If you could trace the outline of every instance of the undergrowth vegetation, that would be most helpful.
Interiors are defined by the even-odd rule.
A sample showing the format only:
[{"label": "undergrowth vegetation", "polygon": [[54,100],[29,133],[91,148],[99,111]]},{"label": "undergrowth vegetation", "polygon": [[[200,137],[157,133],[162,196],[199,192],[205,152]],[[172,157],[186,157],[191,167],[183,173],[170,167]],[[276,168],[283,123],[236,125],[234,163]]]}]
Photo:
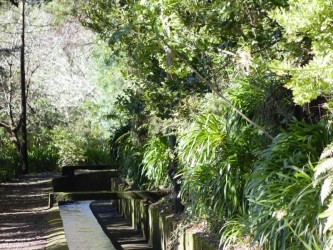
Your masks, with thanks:
[{"label": "undergrowth vegetation", "polygon": [[254,168],[245,190],[249,204],[247,219],[248,223],[246,226],[252,229],[254,241],[258,242],[260,248],[269,249],[322,249],[325,237],[322,231],[322,223],[317,216],[324,210],[320,203],[318,186],[314,186],[314,169],[313,164],[318,162],[318,156],[325,146],[333,139],[332,128],[327,122],[323,121],[321,123],[310,125],[303,122],[295,122],[289,125],[288,131],[283,132],[276,136],[268,148],[258,152],[258,159],[254,164]]},{"label": "undergrowth vegetation", "polygon": [[[220,235],[220,249],[330,249],[332,245],[333,214],[332,203],[333,183],[332,144],[332,48],[329,38],[332,34],[330,1],[285,1],[189,1],[112,1],[112,6],[96,0],[81,4],[82,23],[96,32],[105,40],[109,48],[106,58],[122,65],[122,80],[129,86],[112,104],[118,115],[112,113],[109,120],[111,124],[116,124],[111,147],[115,157],[120,163],[123,176],[132,181],[132,185],[139,188],[169,188],[174,200],[174,209],[176,213],[184,211],[188,219],[195,221],[205,220],[210,231]],[[180,200],[183,207],[176,204]]]}]

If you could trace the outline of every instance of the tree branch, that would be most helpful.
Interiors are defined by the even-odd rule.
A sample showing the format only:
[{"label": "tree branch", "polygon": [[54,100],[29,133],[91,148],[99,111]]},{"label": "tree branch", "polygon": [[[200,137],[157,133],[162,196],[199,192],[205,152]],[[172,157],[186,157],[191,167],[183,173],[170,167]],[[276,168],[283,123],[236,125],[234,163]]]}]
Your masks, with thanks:
[{"label": "tree branch", "polygon": [[18,3],[20,3],[16,0],[9,0],[11,3],[17,7],[18,7]]},{"label": "tree branch", "polygon": [[7,123],[0,121],[0,127],[2,127],[8,130],[10,130],[10,127]]},{"label": "tree branch", "polygon": [[237,113],[250,124],[257,128],[265,134],[268,138],[272,140],[273,136],[270,134],[262,127],[253,121],[243,113],[228,100],[225,96],[215,89],[209,81],[192,65],[191,64],[188,60],[174,49],[164,38],[160,36],[159,38],[163,41],[166,46],[182,61],[189,67],[191,68],[191,69],[199,78],[201,80],[209,86],[209,88],[221,98],[223,102]]}]

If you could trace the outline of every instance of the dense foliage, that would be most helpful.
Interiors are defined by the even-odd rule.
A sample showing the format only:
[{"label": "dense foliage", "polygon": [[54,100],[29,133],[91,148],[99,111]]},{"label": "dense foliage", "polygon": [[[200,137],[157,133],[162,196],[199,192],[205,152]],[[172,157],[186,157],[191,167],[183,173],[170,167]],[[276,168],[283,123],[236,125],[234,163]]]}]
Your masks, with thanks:
[{"label": "dense foliage", "polygon": [[[82,1],[79,12],[82,23],[99,34],[110,48],[105,59],[117,62],[110,66],[110,71],[122,64],[122,81],[126,82],[127,87],[112,104],[119,117],[111,114],[110,121],[114,125],[113,150],[121,164],[123,174],[133,180],[134,184],[143,187],[159,187],[167,184],[183,202],[186,213],[194,219],[206,219],[213,230],[220,229],[222,247],[254,247],[269,249],[329,249],[332,243],[330,231],[333,223],[330,203],[333,186],[331,157],[332,147],[331,109],[332,75],[331,59],[332,14],[331,1],[324,0],[316,1],[255,1],[190,1],[165,0],[144,1],[93,1]],[[169,143],[172,136],[176,136],[176,144]]]},{"label": "dense foliage", "polygon": [[[273,1],[259,0],[234,1],[152,0],[134,1],[130,0],[74,1],[78,6],[60,7],[53,3],[47,7],[61,13],[75,13],[82,23],[99,36],[92,48],[93,64],[85,64],[83,59],[75,61],[85,50],[75,50],[74,43],[64,47],[69,60],[63,60],[54,67],[63,77],[67,73],[59,65],[66,63],[71,72],[76,72],[74,81],[60,78],[68,84],[83,81],[81,73],[96,84],[91,88],[86,88],[79,99],[70,96],[57,106],[62,112],[51,109],[37,113],[36,117],[46,117],[49,123],[39,121],[32,134],[31,157],[50,159],[61,163],[99,160],[106,162],[103,143],[103,129],[109,129],[112,157],[120,163],[121,173],[134,188],[169,188],[174,198],[175,213],[184,211],[192,221],[205,220],[211,232],[220,234],[222,248],[295,249],[331,249],[333,245],[333,224],[332,103],[332,22],[333,14],[331,0],[277,0]],[[10,137],[1,142],[0,163],[0,171],[17,157],[11,150]],[[44,97],[43,102],[35,102],[34,110],[42,110],[48,106],[61,91],[39,92],[43,87],[35,88],[36,95]],[[0,72],[4,83],[8,76],[3,65]],[[56,23],[62,27],[63,14],[59,14]],[[33,81],[51,83],[41,76]],[[92,93],[94,101],[89,102],[84,98]],[[0,137],[5,139],[5,133],[0,130]],[[36,129],[41,123],[45,129]],[[100,145],[102,150],[94,152]]]}]

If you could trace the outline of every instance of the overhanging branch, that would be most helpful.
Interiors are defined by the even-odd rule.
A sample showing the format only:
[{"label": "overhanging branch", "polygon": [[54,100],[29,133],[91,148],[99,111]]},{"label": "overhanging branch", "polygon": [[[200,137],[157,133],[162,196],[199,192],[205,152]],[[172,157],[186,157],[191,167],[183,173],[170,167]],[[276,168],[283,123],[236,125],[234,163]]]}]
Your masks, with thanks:
[{"label": "overhanging branch", "polygon": [[0,127],[2,127],[6,129],[6,130],[10,130],[10,127],[7,123],[0,121]]},{"label": "overhanging branch", "polygon": [[159,37],[170,50],[193,71],[199,78],[202,81],[215,93],[221,98],[224,103],[237,113],[250,124],[255,127],[257,128],[265,134],[269,139],[273,140],[273,136],[269,133],[262,127],[253,121],[243,113],[235,106],[221,93],[215,89],[212,85],[195,67],[183,56],[174,49],[163,37],[159,36]]}]

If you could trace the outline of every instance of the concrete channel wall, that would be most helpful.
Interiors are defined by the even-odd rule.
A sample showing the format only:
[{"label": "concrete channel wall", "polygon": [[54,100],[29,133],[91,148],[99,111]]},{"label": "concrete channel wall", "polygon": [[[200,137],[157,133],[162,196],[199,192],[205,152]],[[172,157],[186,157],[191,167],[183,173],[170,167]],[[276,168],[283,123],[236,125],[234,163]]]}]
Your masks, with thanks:
[{"label": "concrete channel wall", "polygon": [[[156,199],[157,196],[161,197],[162,195],[158,193],[139,191],[130,191],[126,192],[124,187],[119,180],[115,171],[110,171],[106,172],[101,172],[87,173],[60,177],[53,180],[54,197],[58,197],[56,200],[62,195],[69,196],[69,200],[76,200],[75,195],[88,195],[90,200],[92,193],[96,200],[104,198],[106,194],[97,191],[108,190],[113,195],[117,195],[117,199],[112,202],[117,208],[118,212],[131,222],[134,228],[142,234],[154,250],[165,250],[169,249],[182,250],[216,250],[217,248],[207,243],[204,238],[188,229],[177,229],[177,223],[157,208],[151,205],[151,201]],[[115,194],[118,190],[121,194]],[[172,249],[168,244],[172,243]],[[52,247],[48,249],[54,249]]]},{"label": "concrete channel wall", "polygon": [[[176,230],[177,225],[172,218],[167,216],[157,208],[151,205],[145,200],[123,198],[118,200],[114,201],[114,205],[116,206],[119,213],[132,222],[133,227],[145,236],[149,243],[156,250],[165,250],[169,249],[182,250],[216,250],[218,248],[211,245],[202,237],[189,229]],[[119,184],[118,179],[111,179],[111,185],[112,191],[123,191],[123,186]],[[170,243],[172,247],[167,248]]]},{"label": "concrete channel wall", "polygon": [[110,179],[118,176],[117,171],[102,171],[100,172],[83,173],[75,175],[68,175],[59,177],[53,179],[52,183],[54,192],[78,192],[91,191],[110,190],[111,183]]}]

